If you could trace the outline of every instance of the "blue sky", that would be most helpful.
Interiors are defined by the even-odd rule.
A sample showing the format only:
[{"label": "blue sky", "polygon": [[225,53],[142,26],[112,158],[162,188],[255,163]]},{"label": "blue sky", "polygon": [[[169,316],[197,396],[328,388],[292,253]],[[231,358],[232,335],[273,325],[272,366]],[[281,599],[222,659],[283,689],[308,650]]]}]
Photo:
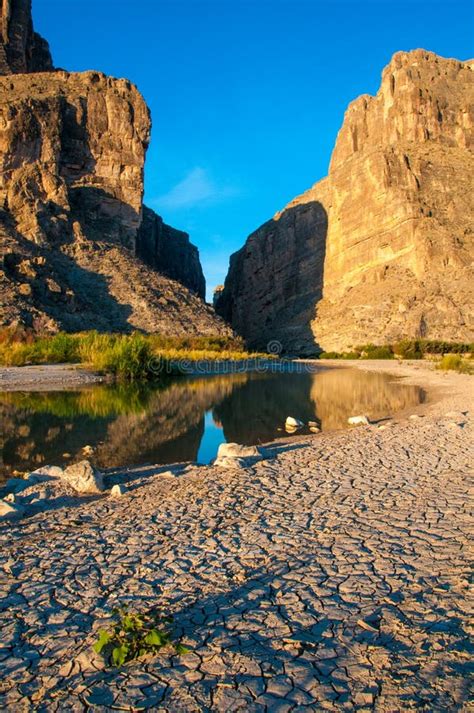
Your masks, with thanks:
[{"label": "blue sky", "polygon": [[134,0],[32,0],[36,28],[49,40],[56,66],[75,71],[98,69],[108,74],[131,79],[139,87],[151,109],[153,121],[152,140],[146,164],[146,202],[175,227],[188,231],[200,250],[210,296],[214,287],[225,279],[229,255],[241,246],[249,234],[293,198],[326,174],[332,148],[348,103],[361,93],[376,93],[382,70],[394,52],[422,47],[445,56],[467,59],[474,56],[474,2],[458,0]]}]

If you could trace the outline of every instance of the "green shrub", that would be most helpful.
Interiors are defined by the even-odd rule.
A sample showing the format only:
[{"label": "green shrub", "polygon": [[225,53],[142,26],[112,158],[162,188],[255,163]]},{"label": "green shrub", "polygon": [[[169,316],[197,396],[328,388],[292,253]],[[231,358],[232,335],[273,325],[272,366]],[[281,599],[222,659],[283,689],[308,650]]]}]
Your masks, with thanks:
[{"label": "green shrub", "polygon": [[339,359],[352,360],[360,358],[360,353],[356,351],[348,352],[336,352],[324,352],[320,353],[318,358],[323,359]]},{"label": "green shrub", "polygon": [[400,357],[404,359],[421,359],[423,356],[422,343],[418,340],[404,339],[394,344],[392,348],[395,354]]},{"label": "green shrub", "polygon": [[459,373],[470,374],[474,374],[474,363],[470,360],[464,359],[458,354],[450,354],[443,356],[436,369],[447,371],[455,371]]},{"label": "green shrub", "polygon": [[103,653],[106,660],[116,666],[121,666],[125,663],[137,659],[146,654],[155,654],[165,647],[172,647],[175,653],[180,654],[188,653],[188,649],[179,644],[172,644],[171,635],[168,627],[173,618],[163,616],[156,608],[146,612],[130,612],[127,607],[118,609],[114,609],[112,613],[115,621],[111,629],[98,631],[99,637],[93,649],[98,653]]},{"label": "green shrub", "polygon": [[391,346],[387,345],[383,346],[375,345],[371,343],[361,346],[355,348],[360,354],[360,358],[365,359],[393,359],[394,355]]}]

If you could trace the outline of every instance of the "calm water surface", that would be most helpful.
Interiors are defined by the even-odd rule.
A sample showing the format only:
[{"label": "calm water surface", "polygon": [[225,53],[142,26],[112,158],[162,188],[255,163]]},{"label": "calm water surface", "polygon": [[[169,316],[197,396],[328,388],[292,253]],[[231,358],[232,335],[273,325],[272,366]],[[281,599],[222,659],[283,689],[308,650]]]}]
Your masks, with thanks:
[{"label": "calm water surface", "polygon": [[254,373],[181,378],[161,388],[154,386],[99,385],[78,390],[56,392],[0,393],[0,479],[9,476],[13,470],[28,471],[45,464],[62,465],[84,457],[82,449],[87,445],[95,449],[91,461],[104,468],[151,463],[162,464],[186,461],[210,462],[215,456],[220,443],[227,441],[249,444],[258,444],[286,435],[281,429],[287,416],[291,415],[304,421],[313,420],[320,422],[322,431],[345,428],[349,416],[363,413],[374,419],[380,419],[421,403],[426,397],[420,387],[400,384],[387,374],[366,373],[348,368],[305,373],[262,374]]}]

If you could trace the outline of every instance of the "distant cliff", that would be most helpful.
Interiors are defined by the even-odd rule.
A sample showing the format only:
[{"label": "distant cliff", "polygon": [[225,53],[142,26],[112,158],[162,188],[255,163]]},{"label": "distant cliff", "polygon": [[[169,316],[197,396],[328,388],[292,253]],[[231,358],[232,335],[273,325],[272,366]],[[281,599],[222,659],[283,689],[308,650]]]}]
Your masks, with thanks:
[{"label": "distant cliff", "polygon": [[286,351],[307,354],[322,349],[341,349],[368,342],[383,343],[406,337],[473,340],[473,231],[474,63],[445,59],[424,50],[397,53],[383,73],[381,88],[375,97],[363,95],[349,106],[332,157],[328,177],[300,196],[249,237],[244,247],[232,257],[224,289],[219,296],[215,307],[252,346],[262,348],[271,340],[279,340]]},{"label": "distant cliff", "polygon": [[[205,284],[198,252],[186,234],[165,225],[161,218],[143,206],[143,171],[151,128],[150,112],[137,89],[128,80],[110,78],[98,72],[73,73],[52,70],[51,59],[37,64],[34,48],[40,45],[32,28],[30,2],[13,0],[2,4],[3,31],[0,57],[6,56],[11,73],[0,78],[0,324],[20,323],[38,329],[140,329],[172,334],[226,332],[230,331],[204,301]],[[38,66],[52,71],[37,72]]]},{"label": "distant cliff", "polygon": [[188,234],[177,230],[164,223],[161,217],[148,208],[144,207],[142,220],[137,237],[137,254],[149,265],[170,278],[180,281],[201,298],[205,299],[206,286],[197,248],[190,243]]}]

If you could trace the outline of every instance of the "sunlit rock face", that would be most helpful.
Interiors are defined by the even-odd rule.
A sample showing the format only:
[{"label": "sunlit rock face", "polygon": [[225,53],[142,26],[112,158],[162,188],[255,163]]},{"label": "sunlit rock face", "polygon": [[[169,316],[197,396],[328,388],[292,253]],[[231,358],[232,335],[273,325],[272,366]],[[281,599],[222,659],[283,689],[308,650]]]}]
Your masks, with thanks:
[{"label": "sunlit rock face", "polygon": [[0,79],[0,202],[15,221],[16,230],[24,237],[39,245],[92,241],[117,244],[133,250],[141,220],[144,163],[151,125],[148,109],[137,89],[126,80],[114,80],[94,71],[74,75],[63,71],[28,75],[15,75]]},{"label": "sunlit rock face", "polygon": [[[161,218],[143,206],[145,156],[151,134],[151,116],[141,93],[128,80],[110,78],[99,72],[70,73],[63,71],[36,71],[50,67],[29,63],[26,73],[20,73],[31,54],[28,43],[32,32],[31,3],[17,0],[1,5],[9,30],[3,30],[0,56],[15,57],[14,69],[0,81],[0,326],[18,323],[37,329],[137,329],[173,334],[205,334],[231,332],[204,302],[205,284],[198,253],[186,234],[165,225]],[[22,46],[26,58],[21,65],[18,48]],[[17,49],[8,49],[13,41]]]},{"label": "sunlit rock face", "polygon": [[[229,273],[217,309],[255,346],[263,346],[270,333],[277,335],[286,350],[302,353],[346,348],[369,341],[380,343],[411,336],[458,340],[474,338],[469,319],[474,304],[472,288],[473,225],[474,63],[446,59],[422,50],[397,53],[383,73],[381,88],[375,97],[363,95],[349,106],[332,156],[328,177],[300,196],[249,238],[245,246],[232,258]],[[313,242],[304,269],[295,258],[299,244]],[[301,220],[311,206],[317,206],[327,214],[326,224],[319,219]],[[282,276],[291,275],[293,294],[282,298]],[[280,232],[281,251],[275,256],[273,234]],[[299,296],[311,296],[311,305],[299,303]],[[312,259],[315,269],[305,269]]]}]

